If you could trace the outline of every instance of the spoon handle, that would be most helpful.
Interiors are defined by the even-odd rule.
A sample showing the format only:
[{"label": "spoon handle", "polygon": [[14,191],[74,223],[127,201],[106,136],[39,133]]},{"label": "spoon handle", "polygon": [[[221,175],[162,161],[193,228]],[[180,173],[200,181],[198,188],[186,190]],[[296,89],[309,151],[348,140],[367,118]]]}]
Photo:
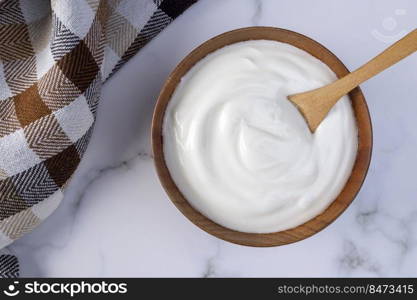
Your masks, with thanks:
[{"label": "spoon handle", "polygon": [[373,77],[408,56],[417,51],[417,28],[404,37],[392,45],[377,56],[353,72],[347,75],[341,79],[333,83],[323,87],[323,91],[329,92],[331,91],[335,93],[333,97],[328,97],[337,100],[365,81]]},{"label": "spoon handle", "polygon": [[381,72],[416,51],[417,51],[417,28],[392,45],[380,54],[353,72],[338,80],[332,83],[317,89],[293,95],[288,96],[289,100],[296,105],[306,120],[311,132],[314,132],[330,110],[340,98],[348,93],[360,84]]}]

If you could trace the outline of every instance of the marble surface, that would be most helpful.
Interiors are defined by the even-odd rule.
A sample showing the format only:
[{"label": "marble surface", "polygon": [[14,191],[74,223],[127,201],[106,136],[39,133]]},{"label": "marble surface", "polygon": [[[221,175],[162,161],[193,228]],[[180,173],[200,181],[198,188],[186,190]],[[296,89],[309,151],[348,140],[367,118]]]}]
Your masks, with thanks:
[{"label": "marble surface", "polygon": [[132,276],[224,277],[235,276],[417,276],[417,186],[416,181],[417,159],[417,54],[411,57],[362,86],[370,108],[374,129],[374,147],[372,163],[365,184],[354,202],[338,220],[318,234],[304,241],[286,246],[262,249],[239,246],[216,239],[197,228],[181,215],[167,198],[156,177],[150,152],[149,133],[151,115],[157,94],[167,75],[190,50],[210,37],[232,29],[255,25],[266,25],[286,28],[306,34],[324,44],[340,57],[350,69],[354,69],[417,25],[417,2],[413,0],[358,0],[344,1],[322,0],[202,0],[180,17],[118,72],[104,87],[95,130],[87,153],[66,192],[64,201],[55,213],[37,229],[7,248],[20,258],[22,276]]}]

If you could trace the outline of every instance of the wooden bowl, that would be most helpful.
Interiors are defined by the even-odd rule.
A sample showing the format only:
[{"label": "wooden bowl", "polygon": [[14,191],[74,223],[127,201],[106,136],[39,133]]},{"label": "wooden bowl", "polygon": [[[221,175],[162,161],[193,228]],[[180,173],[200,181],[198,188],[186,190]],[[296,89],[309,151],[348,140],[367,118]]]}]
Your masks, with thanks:
[{"label": "wooden bowl", "polygon": [[306,51],[326,64],[335,72],[338,77],[342,77],[349,72],[342,62],[331,52],[319,43],[301,34],[282,29],[269,27],[249,27],[227,32],[211,39],[201,45],[194,50],[184,59],[180,63],[170,75],[163,87],[158,99],[154,112],[152,124],[152,145],[156,170],[163,187],[176,207],[192,222],[203,230],[221,239],[234,243],[243,245],[261,247],[282,245],[296,242],[311,236],[324,228],[332,222],[345,210],[355,197],[364,181],[371,160],[372,142],[372,131],[371,122],[366,102],[361,90],[357,88],[349,94],[357,122],[359,141],[357,156],[351,175],[342,191],[339,195],[324,212],[313,219],[295,228],[274,233],[262,234],[238,232],[224,227],[212,221],[193,208],[182,194],[174,182],[166,165],[164,157],[164,147],[162,134],[164,114],[171,96],[180,80],[196,63],[210,53],[227,45],[242,41],[264,39],[287,43]]}]

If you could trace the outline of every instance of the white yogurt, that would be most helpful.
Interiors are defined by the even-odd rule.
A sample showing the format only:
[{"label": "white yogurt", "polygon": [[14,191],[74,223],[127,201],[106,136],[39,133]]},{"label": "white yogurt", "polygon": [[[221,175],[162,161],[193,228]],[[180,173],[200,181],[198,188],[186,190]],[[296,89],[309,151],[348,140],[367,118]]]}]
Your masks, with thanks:
[{"label": "white yogurt", "polygon": [[306,52],[287,44],[264,40],[237,43],[220,49],[204,58],[185,75],[172,96],[164,118],[163,141],[165,159],[172,178],[191,205],[207,217],[221,225],[238,231],[256,233],[269,233],[293,228],[313,218],[324,211],[339,194],[350,175],[357,153],[357,128],[349,98],[345,97],[337,103],[315,133],[311,134],[301,114],[287,99],[288,95],[320,87],[335,80],[336,76],[326,65]]}]

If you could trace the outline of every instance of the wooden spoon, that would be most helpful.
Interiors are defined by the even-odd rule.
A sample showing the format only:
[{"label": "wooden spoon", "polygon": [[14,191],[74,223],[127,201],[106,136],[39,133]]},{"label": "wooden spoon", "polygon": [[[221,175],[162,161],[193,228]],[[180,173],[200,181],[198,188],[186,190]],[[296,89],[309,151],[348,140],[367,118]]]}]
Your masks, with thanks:
[{"label": "wooden spoon", "polygon": [[380,54],[355,71],[336,81],[323,87],[313,90],[288,96],[288,99],[295,104],[305,119],[312,133],[314,133],[318,126],[326,116],[330,110],[342,96],[347,94],[360,84],[369,79],[413,53],[417,50],[417,28],[403,38],[395,43]]}]

